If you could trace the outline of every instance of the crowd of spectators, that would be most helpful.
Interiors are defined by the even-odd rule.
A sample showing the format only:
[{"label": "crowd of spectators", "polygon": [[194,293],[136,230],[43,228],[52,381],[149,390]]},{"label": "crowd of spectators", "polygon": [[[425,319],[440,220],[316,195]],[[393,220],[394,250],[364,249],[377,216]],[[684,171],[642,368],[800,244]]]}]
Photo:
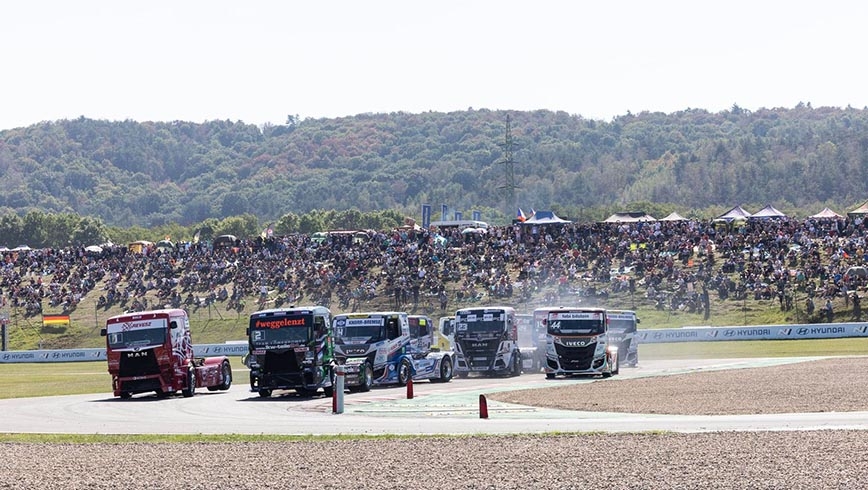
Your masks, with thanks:
[{"label": "crowd of spectators", "polygon": [[446,312],[449,307],[478,304],[523,304],[533,300],[567,302],[573,297],[589,303],[606,301],[609,295],[626,292],[659,308],[708,314],[710,301],[777,300],[781,309],[799,307],[815,320],[832,319],[832,301],[853,307],[853,315],[861,317],[860,294],[866,289],[866,224],[858,219],[819,220],[782,218],[733,222],[695,221],[572,224],[543,226],[522,224],[473,230],[401,228],[390,231],[327,234],[321,240],[302,234],[241,240],[220,248],[204,242],[132,251],[126,246],[107,247],[96,253],[79,248],[3,252],[0,285],[2,305],[28,315],[74,311],[84,297],[94,295],[98,308],[122,312],[164,307],[212,307],[238,312],[300,304],[321,304],[342,312],[364,310],[369,304],[386,304],[395,309],[424,309]]}]

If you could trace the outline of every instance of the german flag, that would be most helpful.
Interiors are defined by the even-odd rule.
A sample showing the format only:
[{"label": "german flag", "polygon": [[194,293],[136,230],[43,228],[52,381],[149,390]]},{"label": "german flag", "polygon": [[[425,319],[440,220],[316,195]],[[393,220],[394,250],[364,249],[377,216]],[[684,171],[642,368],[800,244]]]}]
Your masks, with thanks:
[{"label": "german flag", "polygon": [[44,314],[42,318],[43,320],[43,325],[69,325],[70,321],[69,315],[46,315]]}]

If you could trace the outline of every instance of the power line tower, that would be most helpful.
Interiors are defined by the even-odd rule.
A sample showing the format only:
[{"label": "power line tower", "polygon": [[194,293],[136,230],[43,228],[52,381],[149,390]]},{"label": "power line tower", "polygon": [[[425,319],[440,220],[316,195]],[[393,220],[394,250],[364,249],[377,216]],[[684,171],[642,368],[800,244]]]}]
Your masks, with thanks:
[{"label": "power line tower", "polygon": [[505,200],[507,208],[507,216],[514,216],[518,208],[516,193],[517,186],[515,182],[514,168],[513,151],[515,144],[512,137],[511,130],[511,122],[510,115],[507,113],[506,122],[505,142],[497,144],[504,150],[504,158],[496,163],[504,165],[505,171],[505,184],[498,188],[505,190]]}]

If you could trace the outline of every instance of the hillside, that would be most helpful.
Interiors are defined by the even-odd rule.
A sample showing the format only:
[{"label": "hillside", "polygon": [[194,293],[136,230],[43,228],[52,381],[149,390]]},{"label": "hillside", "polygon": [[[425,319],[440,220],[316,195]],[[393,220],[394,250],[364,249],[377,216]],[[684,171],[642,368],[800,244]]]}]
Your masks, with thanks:
[{"label": "hillside", "polygon": [[868,110],[800,107],[789,109],[764,109],[752,112],[737,108],[717,114],[693,109],[670,114],[654,113],[627,114],[607,122],[590,120],[560,112],[475,111],[411,114],[367,114],[337,119],[290,119],[286,125],[261,128],[240,122],[212,121],[206,123],[65,120],[0,132],[0,211],[22,214],[32,210],[94,217],[108,225],[154,227],[172,222],[187,226],[209,220],[249,214],[266,223],[290,213],[301,215],[312,210],[390,210],[416,217],[423,202],[466,214],[479,209],[487,221],[505,224],[516,211],[508,196],[507,161],[512,162],[516,203],[525,208],[556,209],[559,215],[579,220],[599,220],[615,212],[637,207],[660,217],[672,211],[706,219],[739,203],[758,208],[770,202],[787,214],[805,216],[829,206],[842,212],[868,199]]}]

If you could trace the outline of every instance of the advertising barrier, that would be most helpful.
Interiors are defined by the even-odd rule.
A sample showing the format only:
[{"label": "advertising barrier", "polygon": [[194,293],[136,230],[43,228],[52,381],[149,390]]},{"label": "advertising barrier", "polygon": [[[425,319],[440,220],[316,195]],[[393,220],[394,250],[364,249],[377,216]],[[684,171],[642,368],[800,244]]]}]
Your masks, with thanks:
[{"label": "advertising barrier", "polygon": [[[32,363],[67,362],[106,361],[106,352],[104,348],[89,348],[87,349],[43,350],[15,351],[6,351],[0,352],[0,363]],[[202,344],[193,346],[194,356],[199,357],[224,355],[229,356],[242,356],[248,353],[248,345],[246,341],[221,344]]]},{"label": "advertising barrier", "polygon": [[[732,341],[751,340],[789,340],[857,337],[868,337],[868,322],[852,323],[837,323],[782,325],[729,326],[717,327],[706,326],[663,329],[641,329],[635,334],[639,344],[688,342]],[[106,361],[105,349],[100,348],[84,349],[11,351],[0,351],[0,363],[30,363]],[[200,357],[221,355],[232,356],[242,356],[248,354],[248,345],[246,341],[234,341],[223,344],[202,344],[193,346],[195,356]]]},{"label": "advertising barrier", "polygon": [[724,341],[757,340],[785,340],[860,337],[868,337],[868,323],[826,323],[824,324],[773,325],[761,325],[737,327],[730,326],[720,327],[689,327],[666,329],[640,329],[636,334],[639,344],[658,343]]}]

